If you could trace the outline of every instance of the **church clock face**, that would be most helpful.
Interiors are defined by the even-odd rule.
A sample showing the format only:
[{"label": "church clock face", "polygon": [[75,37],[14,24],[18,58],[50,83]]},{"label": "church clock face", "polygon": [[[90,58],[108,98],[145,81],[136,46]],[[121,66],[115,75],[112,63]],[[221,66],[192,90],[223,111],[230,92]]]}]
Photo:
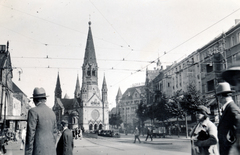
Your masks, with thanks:
[{"label": "church clock face", "polygon": [[98,119],[100,115],[99,111],[95,109],[95,110],[92,111],[91,115],[92,119],[97,120]]}]

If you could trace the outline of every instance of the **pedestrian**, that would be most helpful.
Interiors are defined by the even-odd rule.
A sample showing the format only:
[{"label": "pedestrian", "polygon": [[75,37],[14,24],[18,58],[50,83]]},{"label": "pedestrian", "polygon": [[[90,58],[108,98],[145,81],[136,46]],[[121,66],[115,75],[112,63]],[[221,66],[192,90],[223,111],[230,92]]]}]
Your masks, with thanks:
[{"label": "pedestrian", "polygon": [[[226,70],[222,72],[222,78],[231,85],[234,86],[235,86],[235,90],[238,92],[240,92],[240,54],[239,52],[236,56],[236,61]],[[235,154],[239,154],[240,155],[240,138],[237,138],[236,142],[234,144],[231,149],[230,154],[235,155]],[[239,137],[240,137],[240,125],[239,123],[236,132],[236,136]],[[238,105],[240,104],[239,102]]]},{"label": "pedestrian", "polygon": [[150,137],[152,142],[152,131],[150,127],[148,127],[147,132],[147,136],[145,141],[147,141],[148,137]]},{"label": "pedestrian", "polygon": [[75,139],[78,139],[78,129],[76,128],[74,129]]},{"label": "pedestrian", "polygon": [[134,142],[133,143],[137,142],[136,141],[137,138],[140,144],[141,142],[139,138],[139,134],[140,134],[138,129],[137,126],[134,132]]},{"label": "pedestrian", "polygon": [[76,135],[75,134],[75,129],[72,129],[72,135],[74,139]]},{"label": "pedestrian", "polygon": [[44,89],[42,88],[35,88],[33,92],[33,101],[36,107],[33,108],[28,111],[27,125],[26,140],[25,151],[25,155],[56,155],[56,147],[55,147],[57,131],[57,127],[56,118],[54,113],[46,104],[47,97]]},{"label": "pedestrian", "polygon": [[232,93],[235,92],[231,90],[229,83],[225,82],[220,82],[216,90],[216,94],[219,102],[221,106],[221,109],[222,115],[219,122],[218,129],[218,135],[219,143],[220,155],[229,155],[229,152],[232,146],[236,141],[237,139],[236,130],[237,126],[240,122],[240,111],[239,107],[235,104],[232,98]]},{"label": "pedestrian", "polygon": [[196,113],[197,123],[190,134],[191,140],[191,154],[194,155],[219,155],[217,144],[218,140],[217,135],[217,128],[215,124],[209,120],[209,118],[210,110],[206,107],[202,105],[201,105],[197,107]]},{"label": "pedestrian", "polygon": [[23,150],[25,144],[26,134],[26,127],[24,127],[21,131],[21,141],[20,150]]},{"label": "pedestrian", "polygon": [[78,129],[78,136],[81,141],[82,138],[82,131],[80,127]]},{"label": "pedestrian", "polygon": [[58,142],[57,147],[57,155],[72,155],[73,153],[73,149],[74,145],[73,138],[71,130],[68,129],[68,121],[64,120],[63,119],[61,123],[62,127],[62,134]]}]

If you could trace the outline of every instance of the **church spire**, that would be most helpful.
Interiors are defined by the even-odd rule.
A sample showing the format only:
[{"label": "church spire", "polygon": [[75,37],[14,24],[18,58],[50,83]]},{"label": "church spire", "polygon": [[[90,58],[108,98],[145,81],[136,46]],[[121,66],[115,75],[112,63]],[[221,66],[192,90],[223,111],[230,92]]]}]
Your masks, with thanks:
[{"label": "church spire", "polygon": [[122,93],[120,88],[119,86],[118,92],[116,97],[116,101],[117,100],[121,99],[122,95]]},{"label": "church spire", "polygon": [[95,52],[93,39],[91,29],[91,21],[89,21],[89,28],[87,40],[86,46],[84,59],[84,63],[85,65],[88,64],[94,64],[98,63],[96,61],[96,57]]},{"label": "church spire", "polygon": [[62,91],[60,82],[59,73],[58,71],[57,81],[55,89],[55,97],[60,98],[61,100],[62,96]]},{"label": "church spire", "polygon": [[77,74],[77,79],[76,83],[75,92],[74,91],[75,98],[80,98],[81,93],[80,88],[79,77]]},{"label": "church spire", "polygon": [[107,91],[107,86],[105,77],[105,73],[104,76],[102,87],[102,91]]},{"label": "church spire", "polygon": [[102,99],[105,104],[107,101],[107,91],[108,91],[105,77],[105,73],[104,76],[102,87]]}]

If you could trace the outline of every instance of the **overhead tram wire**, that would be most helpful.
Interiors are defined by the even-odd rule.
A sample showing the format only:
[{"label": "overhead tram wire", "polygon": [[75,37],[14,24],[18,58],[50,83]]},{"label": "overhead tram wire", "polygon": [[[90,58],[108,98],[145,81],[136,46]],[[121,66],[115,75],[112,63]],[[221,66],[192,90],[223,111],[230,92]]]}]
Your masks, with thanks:
[{"label": "overhead tram wire", "polygon": [[[82,32],[78,30],[74,29],[73,28],[62,25],[49,20],[39,17],[23,11],[16,9],[15,8],[0,4],[2,6],[10,9],[11,10],[17,11],[19,12],[30,16],[44,21],[47,22],[51,23],[52,24],[57,25],[64,28],[74,31],[78,32],[82,34],[87,35],[87,33]],[[116,45],[122,48],[127,48],[128,46],[127,47],[122,45],[117,44],[110,41],[104,40],[103,38],[97,37],[93,37],[100,40],[101,40],[105,42],[110,43],[114,45]],[[24,36],[23,34],[16,32],[5,27],[1,26],[2,27],[11,31],[19,34],[20,35]],[[29,37],[26,37],[33,40],[35,40],[37,39],[33,39]],[[53,46],[55,45],[49,44],[47,45]],[[42,42],[38,41],[39,42],[41,43]],[[45,46],[45,43],[44,44]]]},{"label": "overhead tram wire", "polygon": [[[75,67],[77,68],[71,67],[53,67],[49,66],[43,67],[39,67],[35,66],[34,68],[34,66],[30,67],[24,66],[26,67],[22,66],[18,68],[29,69],[58,69],[73,70],[79,70],[82,68],[78,67],[80,68]],[[137,70],[135,69],[119,69],[105,68],[99,68],[99,70],[110,71],[121,71],[132,72]]]},{"label": "overhead tram wire", "polygon": [[210,28],[222,21],[231,15],[240,10],[240,8],[238,8],[238,9],[229,14],[216,22],[206,28],[193,36],[186,40],[180,44],[176,46],[167,52],[165,53],[161,56],[154,60],[155,61],[167,54],[169,54],[171,52],[184,44],[189,41],[196,37]]},{"label": "overhead tram wire", "polygon": [[[133,50],[134,49],[130,48],[130,45],[128,43],[120,34],[113,26],[103,14],[94,4],[91,0],[89,0],[90,2],[95,8],[102,16],[113,29],[120,37],[126,44],[130,51],[128,53],[124,58],[123,56],[123,62],[125,58],[126,59]],[[116,64],[113,68],[114,68],[120,64],[122,62],[120,62]]]},{"label": "overhead tram wire", "polygon": [[[81,60],[81,61],[84,59],[76,58],[65,58],[49,57],[50,56],[42,57],[26,57],[22,56],[18,57],[14,56],[11,58],[16,59],[50,59],[55,60],[53,59],[60,60],[71,60],[69,61],[74,60],[79,60],[77,61]],[[142,63],[149,63],[153,61],[151,61],[135,60],[123,60],[126,62]],[[98,61],[123,61],[120,59],[98,59]],[[170,62],[160,62],[163,63],[172,63]]]},{"label": "overhead tram wire", "polygon": [[[196,37],[210,28],[222,21],[231,15],[240,10],[240,8],[237,9],[221,19],[209,26],[203,30],[196,34],[192,37],[191,37],[185,41],[178,45],[173,48],[167,52],[164,52],[164,54],[158,57],[156,57],[158,58],[154,60],[144,67],[143,67],[140,69],[138,70],[141,70],[148,67],[150,65],[154,62],[155,62],[160,58],[167,54],[168,54],[174,50],[181,46],[192,39]],[[127,78],[133,75],[134,74],[135,74],[139,71],[135,72],[128,76],[122,80],[121,79],[118,83],[114,84],[114,85],[118,84]]]}]

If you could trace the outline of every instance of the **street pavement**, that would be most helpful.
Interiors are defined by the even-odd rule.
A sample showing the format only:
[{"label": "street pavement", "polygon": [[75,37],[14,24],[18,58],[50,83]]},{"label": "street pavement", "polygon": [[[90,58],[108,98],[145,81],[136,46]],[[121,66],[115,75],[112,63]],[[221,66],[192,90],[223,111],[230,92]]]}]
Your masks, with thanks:
[{"label": "street pavement", "polygon": [[[140,135],[141,143],[137,142],[133,144],[134,136],[130,134],[126,135],[122,134],[120,138],[104,137],[99,136],[91,137],[87,136],[81,139],[74,140],[74,147],[73,154],[76,155],[80,154],[93,155],[112,155],[110,154],[119,155],[134,155],[136,154],[141,155],[145,155],[149,154],[153,155],[157,154],[176,155],[174,154],[183,155],[190,155],[190,139],[182,136],[178,137],[179,136],[168,136],[165,138],[154,138],[152,142],[150,138],[145,142],[146,135],[141,137]],[[24,155],[24,151],[20,149],[20,141],[16,142],[9,142],[6,146],[7,151],[6,155]]]}]

